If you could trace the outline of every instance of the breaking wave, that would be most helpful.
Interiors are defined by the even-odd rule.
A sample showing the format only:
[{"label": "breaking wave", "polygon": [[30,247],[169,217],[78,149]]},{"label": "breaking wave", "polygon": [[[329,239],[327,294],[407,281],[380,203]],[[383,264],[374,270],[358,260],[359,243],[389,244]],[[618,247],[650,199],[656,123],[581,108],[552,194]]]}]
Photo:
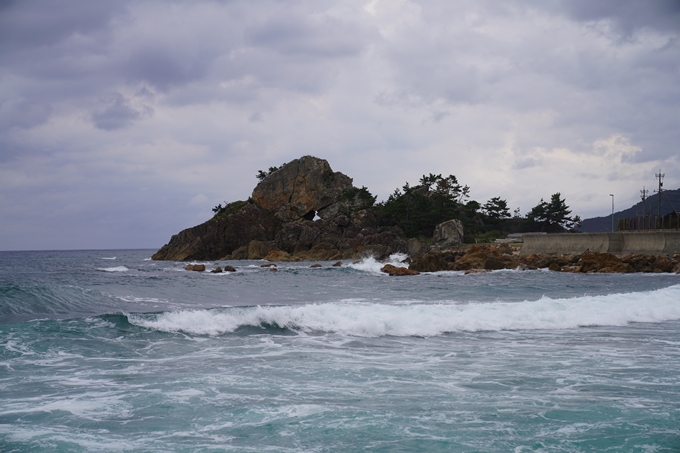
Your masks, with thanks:
[{"label": "breaking wave", "polygon": [[127,267],[123,266],[115,266],[117,267],[98,268],[98,270],[106,272],[125,272],[129,270]]},{"label": "breaking wave", "polygon": [[366,337],[393,336],[434,336],[452,332],[553,329],[568,329],[589,326],[621,326],[636,322],[659,322],[680,319],[680,285],[653,291],[560,299],[544,297],[536,301],[479,303],[462,304],[450,302],[397,305],[362,303],[333,303],[281,306],[234,307],[217,309],[168,312],[157,314],[127,314],[129,322],[147,328],[167,332],[181,332],[200,335],[218,335],[232,332],[241,327],[282,328],[305,333],[335,333],[343,335]]}]

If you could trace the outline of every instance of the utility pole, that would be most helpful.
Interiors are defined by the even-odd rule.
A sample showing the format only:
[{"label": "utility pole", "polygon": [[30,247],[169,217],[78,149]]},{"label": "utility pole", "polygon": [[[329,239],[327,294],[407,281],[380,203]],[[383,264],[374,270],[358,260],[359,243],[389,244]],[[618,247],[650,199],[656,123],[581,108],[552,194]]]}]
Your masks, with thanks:
[{"label": "utility pole", "polygon": [[649,190],[646,190],[644,185],[642,190],[640,190],[642,202],[642,208],[643,208],[642,212],[643,218],[646,214],[646,198],[649,193]]},{"label": "utility pole", "polygon": [[611,224],[611,228],[612,234],[614,231],[614,194],[610,194],[612,202],[612,207]]},{"label": "utility pole", "polygon": [[[649,195],[649,190],[647,190],[644,185],[643,188],[640,192],[642,201],[642,228],[638,225],[637,229],[647,229],[646,224],[647,224],[646,219],[646,200],[648,193]],[[651,216],[651,206],[650,208],[650,218]]]},{"label": "utility pole", "polygon": [[661,219],[661,228],[663,228],[663,221],[661,217],[661,200],[663,183],[662,180],[665,176],[665,174],[662,174],[660,169],[659,173],[654,176],[659,179],[658,186],[658,218]]}]

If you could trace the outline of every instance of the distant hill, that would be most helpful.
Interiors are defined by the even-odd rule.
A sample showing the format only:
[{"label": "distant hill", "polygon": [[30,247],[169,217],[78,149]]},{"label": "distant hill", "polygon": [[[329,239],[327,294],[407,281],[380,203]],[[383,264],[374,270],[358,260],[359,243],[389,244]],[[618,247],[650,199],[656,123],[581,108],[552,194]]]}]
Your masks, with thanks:
[{"label": "distant hill", "polygon": [[[607,232],[611,231],[612,223],[611,214],[607,216],[591,218],[583,220],[578,230],[582,232]],[[662,216],[673,211],[671,204],[675,207],[676,210],[680,211],[680,189],[675,190],[668,190],[663,192],[671,203],[670,205],[663,196],[661,202],[661,210]],[[630,218],[635,217],[641,214],[643,209],[642,200],[628,209],[616,212],[614,214],[615,226],[617,220],[621,218]],[[657,194],[652,194],[646,201],[645,211],[649,216],[650,210],[652,214],[656,215],[658,211],[658,198]]]}]

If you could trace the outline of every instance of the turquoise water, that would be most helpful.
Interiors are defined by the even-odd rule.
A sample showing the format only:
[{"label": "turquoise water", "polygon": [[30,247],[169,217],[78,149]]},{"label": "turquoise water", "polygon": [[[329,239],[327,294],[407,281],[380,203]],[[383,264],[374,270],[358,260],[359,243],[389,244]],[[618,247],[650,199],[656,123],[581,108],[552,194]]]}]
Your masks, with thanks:
[{"label": "turquoise water", "polygon": [[673,274],[637,275],[578,275],[536,271],[504,271],[466,276],[455,271],[400,278],[384,276],[373,260],[311,270],[310,263],[281,264],[277,273],[260,267],[261,262],[231,262],[238,270],[232,274],[184,272],[184,263],[149,261],[152,250],[65,252],[0,252],[0,452],[102,451],[197,452],[247,451],[296,452],[602,452],[678,452],[680,443],[680,276]]}]

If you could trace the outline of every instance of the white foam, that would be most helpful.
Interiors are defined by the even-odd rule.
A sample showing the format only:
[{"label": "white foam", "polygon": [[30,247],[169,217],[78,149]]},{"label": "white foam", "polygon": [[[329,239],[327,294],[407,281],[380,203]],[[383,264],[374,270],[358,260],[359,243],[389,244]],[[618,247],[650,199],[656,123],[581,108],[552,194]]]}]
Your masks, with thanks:
[{"label": "white foam", "polygon": [[115,255],[114,257],[103,257],[100,259],[107,260],[114,260],[116,259]]},{"label": "white foam", "polygon": [[157,315],[127,315],[131,323],[156,330],[204,335],[217,335],[234,331],[241,326],[277,325],[301,332],[332,332],[344,335],[369,337],[390,336],[434,336],[449,332],[551,329],[567,329],[588,326],[622,326],[634,322],[658,322],[680,319],[680,285],[654,291],[600,296],[585,296],[569,299],[553,299],[545,297],[537,301],[458,304],[454,302],[443,302],[436,304],[395,305],[363,303],[334,303],[291,306],[264,306],[215,310],[197,310],[170,312]]},{"label": "white foam", "polygon": [[108,272],[125,272],[129,270],[129,269],[124,266],[115,266],[117,267],[99,268],[98,269],[98,270]]},{"label": "white foam", "polygon": [[372,257],[365,258],[355,263],[349,264],[348,267],[361,271],[377,274],[386,275],[379,270],[387,264],[390,264],[399,267],[407,267],[408,265],[401,262],[408,257],[404,254],[398,253],[391,255],[386,261],[379,261]]}]

